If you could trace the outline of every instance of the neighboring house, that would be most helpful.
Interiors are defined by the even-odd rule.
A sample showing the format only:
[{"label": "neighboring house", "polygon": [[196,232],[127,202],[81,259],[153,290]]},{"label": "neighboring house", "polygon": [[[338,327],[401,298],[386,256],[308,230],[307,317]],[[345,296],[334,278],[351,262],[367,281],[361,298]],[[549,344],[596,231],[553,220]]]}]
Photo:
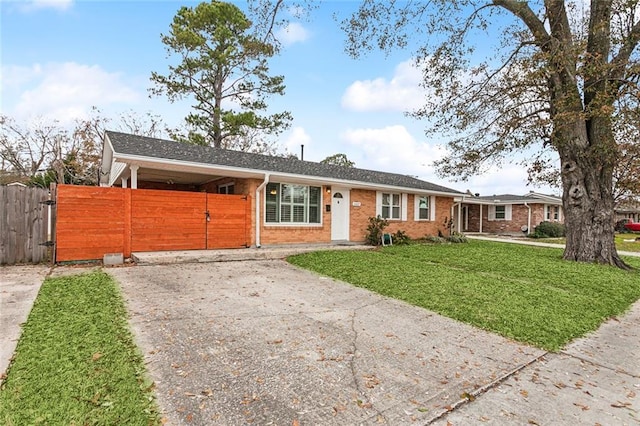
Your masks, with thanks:
[{"label": "neighboring house", "polygon": [[506,194],[487,196],[477,196],[469,193],[461,198],[456,198],[456,202],[453,229],[462,232],[468,232],[518,234],[527,234],[532,233],[536,226],[542,221],[559,222],[564,223],[561,197],[551,195],[541,194],[532,191],[525,195],[516,195]]},{"label": "neighboring house", "polygon": [[251,245],[302,243],[326,243],[340,241],[364,242],[369,218],[379,215],[389,220],[388,232],[403,230],[413,239],[446,231],[445,222],[452,216],[454,197],[463,196],[461,192],[404,175],[302,161],[294,159],[191,145],[178,142],[107,131],[104,142],[100,180],[101,186],[119,186],[135,189],[154,189],[248,195],[251,201]]},{"label": "neighboring house", "polygon": [[630,219],[634,222],[640,222],[640,201],[636,200],[629,199],[617,202],[614,208],[616,221],[624,219]]}]

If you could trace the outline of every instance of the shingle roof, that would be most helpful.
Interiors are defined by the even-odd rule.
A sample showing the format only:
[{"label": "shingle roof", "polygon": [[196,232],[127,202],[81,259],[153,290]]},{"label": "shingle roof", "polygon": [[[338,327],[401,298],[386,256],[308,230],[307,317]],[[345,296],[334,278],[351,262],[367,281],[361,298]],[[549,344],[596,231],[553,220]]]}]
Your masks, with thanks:
[{"label": "shingle roof", "polygon": [[474,197],[474,199],[482,200],[486,201],[490,201],[492,202],[496,200],[507,201],[527,201],[536,198],[528,195],[525,196],[509,194],[498,194],[500,195],[482,196]]},{"label": "shingle roof", "polygon": [[530,194],[523,195],[503,194],[487,196],[476,196],[465,199],[467,202],[471,200],[485,201],[490,203],[499,202],[515,202],[519,203],[530,202],[534,201],[538,203],[542,202],[546,202],[551,201],[546,199],[556,200],[560,202],[562,198],[552,195],[540,194],[532,193],[528,193]]},{"label": "shingle roof", "polygon": [[361,182],[456,194],[463,194],[459,191],[438,185],[405,175],[325,164],[289,158],[250,153],[203,146],[199,146],[173,141],[146,137],[111,131],[106,132],[116,154],[120,154],[181,161],[241,168],[259,171],[295,174],[304,176],[337,179],[348,181]]}]

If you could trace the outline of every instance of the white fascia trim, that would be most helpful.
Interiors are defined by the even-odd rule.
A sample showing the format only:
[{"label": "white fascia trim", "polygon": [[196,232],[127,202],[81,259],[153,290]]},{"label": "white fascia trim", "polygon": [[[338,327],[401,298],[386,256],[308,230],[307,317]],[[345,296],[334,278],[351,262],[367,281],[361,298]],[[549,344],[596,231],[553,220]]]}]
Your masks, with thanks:
[{"label": "white fascia trim", "polygon": [[100,184],[106,184],[110,181],[110,177],[113,170],[114,159],[114,150],[112,145],[106,133],[103,139],[103,145],[101,161],[99,169],[100,174],[99,179]]},{"label": "white fascia trim", "polygon": [[263,178],[265,174],[270,172],[229,166],[211,165],[179,160],[162,159],[136,155],[126,155],[115,153],[115,157],[118,161],[133,164],[139,165],[140,167],[151,168],[155,165],[163,165],[169,170],[178,171],[186,169],[190,169],[189,172],[206,174],[208,172],[217,171],[216,174],[220,174],[219,171],[226,171],[249,175],[250,177]]},{"label": "white fascia trim", "polygon": [[364,182],[314,176],[310,176],[288,173],[282,173],[264,170],[252,169],[231,166],[213,165],[178,160],[174,160],[151,158],[146,156],[130,155],[126,155],[114,153],[114,157],[121,162],[133,162],[143,167],[150,167],[147,165],[158,164],[169,166],[173,166],[177,165],[198,170],[201,172],[214,171],[218,172],[223,171],[248,175],[247,177],[263,178],[265,174],[269,174],[271,182],[299,183],[342,186],[351,189],[353,188],[385,191],[403,193],[401,192],[423,195],[438,195],[452,197],[458,196],[461,194],[441,191],[433,191],[413,188],[388,185],[372,184]]},{"label": "white fascia trim", "polygon": [[466,198],[462,199],[455,199],[455,201],[462,202],[465,204],[486,205],[505,205],[509,204],[514,205],[535,204],[544,204],[543,200],[537,199],[515,200],[504,199],[490,200],[474,200],[470,198]]},{"label": "white fascia trim", "polygon": [[544,194],[534,192],[530,194],[532,195],[538,199],[540,199],[552,204],[562,204],[562,198],[560,197],[552,196]]}]

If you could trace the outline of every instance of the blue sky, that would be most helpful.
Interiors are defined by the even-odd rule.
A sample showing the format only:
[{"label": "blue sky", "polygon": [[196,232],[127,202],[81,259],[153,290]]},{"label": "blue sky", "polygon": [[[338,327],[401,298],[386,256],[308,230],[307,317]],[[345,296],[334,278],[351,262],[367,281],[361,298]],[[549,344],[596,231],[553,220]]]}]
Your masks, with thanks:
[{"label": "blue sky", "polygon": [[[407,174],[462,191],[467,189],[485,195],[507,193],[523,194],[533,188],[526,186],[526,173],[519,165],[505,166],[463,183],[437,177],[431,163],[446,153],[441,141],[424,138],[425,123],[406,117],[403,112],[420,106],[424,94],[419,87],[420,72],[411,66],[411,50],[397,52],[388,56],[374,51],[363,59],[353,60],[344,53],[344,35],[333,18],[333,13],[345,17],[359,5],[357,1],[332,1],[326,3],[306,21],[294,21],[290,32],[281,36],[285,43],[282,53],[271,61],[271,73],[285,76],[286,96],[268,98],[273,111],[289,110],[294,118],[292,128],[281,137],[280,149],[299,154],[301,143],[305,146],[305,160],[318,161],[336,153],[345,153],[358,167]],[[176,127],[189,110],[189,103],[170,104],[165,97],[148,98],[151,71],[167,74],[168,60],[159,34],[168,32],[173,16],[181,6],[196,6],[196,1],[106,1],[56,0],[0,1],[1,100],[0,111],[23,123],[41,117],[71,124],[77,118],[86,117],[92,106],[98,106],[108,118],[131,111],[141,114],[148,112],[160,115],[166,124]]]}]

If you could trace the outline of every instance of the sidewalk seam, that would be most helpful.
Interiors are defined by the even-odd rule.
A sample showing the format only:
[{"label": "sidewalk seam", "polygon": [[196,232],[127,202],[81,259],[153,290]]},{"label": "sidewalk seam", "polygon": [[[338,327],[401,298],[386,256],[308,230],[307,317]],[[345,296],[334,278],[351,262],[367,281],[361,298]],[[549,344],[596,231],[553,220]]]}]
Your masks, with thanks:
[{"label": "sidewalk seam", "polygon": [[586,362],[595,366],[612,371],[616,373],[624,374],[636,378],[640,378],[640,376],[634,374],[629,372],[610,365],[606,365],[589,358],[574,354],[564,351],[560,351],[559,353],[578,360],[584,362]]},{"label": "sidewalk seam", "polygon": [[424,426],[446,417],[450,413],[459,408],[471,402],[483,394],[499,385],[526,368],[538,362],[546,356],[550,354],[548,351],[520,365],[489,383],[468,394],[473,398],[465,397],[450,405],[450,409],[445,409],[439,414],[429,419],[424,423],[420,426]]}]

